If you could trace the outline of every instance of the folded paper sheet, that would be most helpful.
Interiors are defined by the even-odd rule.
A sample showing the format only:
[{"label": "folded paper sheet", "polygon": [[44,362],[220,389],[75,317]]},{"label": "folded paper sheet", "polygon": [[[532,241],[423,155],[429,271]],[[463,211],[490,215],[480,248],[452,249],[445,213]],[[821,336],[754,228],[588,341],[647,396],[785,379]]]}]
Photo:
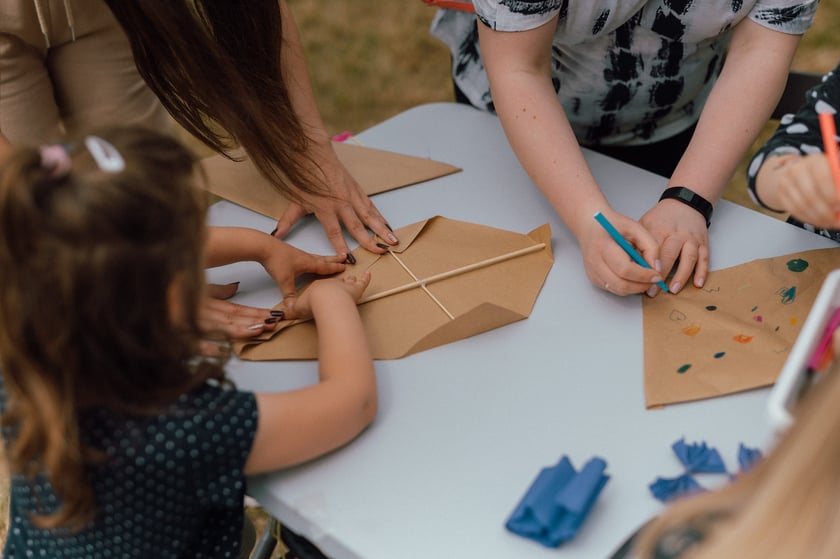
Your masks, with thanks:
[{"label": "folded paper sheet", "polygon": [[675,296],[661,294],[654,298],[643,298],[645,395],[647,408],[668,404],[718,396],[772,384],[776,379],[827,274],[840,266],[840,248],[816,250],[759,260],[711,272],[703,289],[687,288]]},{"label": "folded paper sheet", "polygon": [[[526,235],[481,225],[436,217],[396,230],[401,243],[382,256],[357,247],[353,253],[358,261],[343,274],[358,274],[369,269],[372,281],[363,295],[359,308],[374,357],[378,359],[394,359],[481,333],[528,317],[553,261],[550,245],[550,229],[547,223]],[[283,321],[276,331],[261,338],[233,343],[240,358],[250,360],[317,359],[317,333],[312,321]]]},{"label": "folded paper sheet", "polygon": [[576,471],[567,456],[563,456],[556,465],[542,469],[508,519],[505,525],[508,530],[523,537],[532,539],[548,547],[555,547],[575,537],[586,518],[609,477],[604,473],[607,465],[603,459],[596,457],[590,459],[580,472]]},{"label": "folded paper sheet", "polygon": [[[332,144],[339,158],[351,174],[369,195],[387,191],[414,184],[460,171],[457,167],[436,161],[370,148],[336,142]],[[250,160],[233,161],[217,153],[201,161],[208,180],[207,188],[211,193],[274,219],[279,219],[289,202],[262,176]],[[245,156],[244,151],[236,150],[231,153],[237,159]]]}]

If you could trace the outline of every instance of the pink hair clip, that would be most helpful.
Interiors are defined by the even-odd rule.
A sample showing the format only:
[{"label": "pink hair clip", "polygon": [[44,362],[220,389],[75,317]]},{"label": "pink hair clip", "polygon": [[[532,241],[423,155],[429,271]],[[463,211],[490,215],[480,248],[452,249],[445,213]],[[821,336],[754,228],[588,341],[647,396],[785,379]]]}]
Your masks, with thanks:
[{"label": "pink hair clip", "polygon": [[60,178],[66,176],[72,168],[71,158],[66,147],[60,144],[54,144],[50,145],[44,145],[39,148],[41,161],[41,166],[48,171],[49,176],[53,178]]}]

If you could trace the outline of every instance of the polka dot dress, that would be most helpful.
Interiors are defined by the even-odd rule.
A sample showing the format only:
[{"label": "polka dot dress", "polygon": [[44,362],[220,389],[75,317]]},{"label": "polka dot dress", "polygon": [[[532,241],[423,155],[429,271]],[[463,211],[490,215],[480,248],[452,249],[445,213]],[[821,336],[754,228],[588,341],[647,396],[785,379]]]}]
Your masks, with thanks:
[{"label": "polka dot dress", "polygon": [[207,384],[182,397],[163,414],[126,420],[101,411],[87,413],[80,421],[87,444],[104,451],[109,458],[107,462],[90,468],[90,477],[99,511],[94,521],[80,532],[72,533],[65,530],[42,530],[34,527],[27,517],[39,502],[46,510],[55,510],[60,504],[45,479],[32,482],[15,475],[12,480],[9,529],[4,558],[48,557],[52,559],[75,558],[238,558],[243,518],[244,477],[243,468],[251,448],[257,425],[257,410],[254,395]]},{"label": "polka dot dress", "polygon": [[[824,76],[821,84],[810,90],[797,113],[784,115],[773,135],[753,157],[747,171],[748,189],[755,202],[769,209],[778,210],[766,206],[756,194],[755,179],[762,165],[773,157],[788,154],[807,155],[824,151],[818,116],[819,112],[829,112],[835,115],[836,126],[840,129],[840,64],[835,69]],[[788,217],[788,222],[840,243],[840,230],[819,228],[802,222],[793,217]]]}]

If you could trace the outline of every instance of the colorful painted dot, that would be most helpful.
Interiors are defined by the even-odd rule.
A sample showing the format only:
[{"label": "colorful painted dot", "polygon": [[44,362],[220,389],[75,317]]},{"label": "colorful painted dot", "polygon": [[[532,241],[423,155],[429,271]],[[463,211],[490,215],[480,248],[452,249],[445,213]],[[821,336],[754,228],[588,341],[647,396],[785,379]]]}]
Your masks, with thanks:
[{"label": "colorful painted dot", "polygon": [[787,266],[790,271],[795,272],[802,272],[808,268],[809,264],[808,262],[802,259],[797,258],[787,262]]},{"label": "colorful painted dot", "polygon": [[763,318],[761,315],[757,315],[752,318],[757,322],[763,322]]},{"label": "colorful painted dot", "polygon": [[717,307],[714,305],[710,305],[705,307],[707,311],[713,311],[717,310]]},{"label": "colorful painted dot", "polygon": [[794,317],[790,319],[790,324],[792,325],[796,325],[798,321],[799,320],[795,317]]},{"label": "colorful painted dot", "polygon": [[751,312],[755,312],[758,308],[758,306],[754,306],[751,310]]},{"label": "colorful painted dot", "polygon": [[685,364],[683,365],[677,369],[677,371],[679,374],[683,374],[684,373],[690,369],[692,365],[690,364]]},{"label": "colorful painted dot", "polygon": [[699,333],[701,329],[702,328],[698,325],[691,325],[691,326],[684,328],[682,331],[683,334],[689,336],[693,336]]},{"label": "colorful painted dot", "polygon": [[753,336],[751,336],[743,334],[738,334],[734,336],[733,335],[733,340],[739,343],[745,344],[750,342],[753,338]]},{"label": "colorful painted dot", "polygon": [[714,354],[714,358],[717,359],[718,359],[722,358],[725,354],[726,353],[722,351]]}]

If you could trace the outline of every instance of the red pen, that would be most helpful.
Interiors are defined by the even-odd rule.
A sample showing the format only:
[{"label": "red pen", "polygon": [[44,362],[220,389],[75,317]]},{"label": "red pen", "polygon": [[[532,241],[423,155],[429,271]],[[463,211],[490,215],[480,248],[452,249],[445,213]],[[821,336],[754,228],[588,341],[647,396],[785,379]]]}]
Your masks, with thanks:
[{"label": "red pen", "polygon": [[[833,181],[838,193],[838,197],[840,197],[840,150],[838,150],[837,135],[834,114],[826,111],[818,113],[820,126],[824,147],[824,151],[830,168]],[[840,219],[840,212],[837,217]]]},{"label": "red pen", "polygon": [[814,352],[808,362],[807,371],[810,374],[823,370],[826,366],[833,358],[833,353],[831,343],[834,332],[840,325],[840,306],[833,311],[821,338]]}]

